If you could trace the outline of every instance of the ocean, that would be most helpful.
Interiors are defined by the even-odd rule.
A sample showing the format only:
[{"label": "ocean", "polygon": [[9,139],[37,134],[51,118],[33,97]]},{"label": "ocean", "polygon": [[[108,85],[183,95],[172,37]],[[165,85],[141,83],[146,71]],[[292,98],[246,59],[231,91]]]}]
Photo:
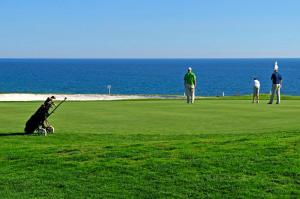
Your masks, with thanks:
[{"label": "ocean", "polygon": [[197,77],[198,85],[196,89],[196,95],[205,96],[220,96],[224,92],[225,95],[241,95],[248,94],[252,92],[253,77],[257,77],[261,82],[261,92],[265,93],[269,93],[271,86],[271,82],[270,77],[273,71],[275,61],[278,61],[279,71],[283,77],[283,82],[282,93],[289,95],[300,95],[300,59],[0,59],[0,93],[58,93],[81,94],[104,94],[108,93],[107,85],[111,85],[111,94],[156,94],[183,95],[184,91],[183,84],[183,77],[188,67],[192,67]]}]

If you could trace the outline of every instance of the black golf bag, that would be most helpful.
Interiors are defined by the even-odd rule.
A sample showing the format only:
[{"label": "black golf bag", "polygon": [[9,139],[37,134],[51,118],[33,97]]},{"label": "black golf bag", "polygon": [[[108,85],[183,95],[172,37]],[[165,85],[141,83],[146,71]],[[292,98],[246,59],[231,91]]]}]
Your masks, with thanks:
[{"label": "black golf bag", "polygon": [[42,104],[39,108],[31,117],[26,123],[25,129],[24,129],[26,134],[30,134],[35,133],[33,132],[41,126],[42,126],[45,121],[49,115],[48,111],[50,109],[43,105]]},{"label": "black golf bag", "polygon": [[53,133],[54,129],[48,122],[47,119],[67,98],[66,98],[61,102],[59,103],[51,113],[49,113],[51,106],[48,106],[44,104],[40,106],[38,110],[34,113],[26,123],[24,131],[25,131],[25,134],[31,134],[35,132],[35,131],[39,129],[45,134],[48,132]]}]

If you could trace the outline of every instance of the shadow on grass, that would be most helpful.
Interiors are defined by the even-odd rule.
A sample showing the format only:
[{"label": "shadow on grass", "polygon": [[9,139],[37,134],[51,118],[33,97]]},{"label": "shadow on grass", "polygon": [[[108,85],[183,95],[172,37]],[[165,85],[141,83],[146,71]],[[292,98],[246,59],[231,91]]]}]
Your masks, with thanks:
[{"label": "shadow on grass", "polygon": [[22,136],[27,134],[23,133],[17,132],[19,133],[0,133],[0,137],[13,136]]}]

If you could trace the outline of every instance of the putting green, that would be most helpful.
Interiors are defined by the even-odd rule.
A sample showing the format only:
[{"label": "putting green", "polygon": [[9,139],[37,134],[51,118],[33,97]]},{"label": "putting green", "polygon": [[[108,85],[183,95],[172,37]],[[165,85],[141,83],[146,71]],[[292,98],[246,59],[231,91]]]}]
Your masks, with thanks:
[{"label": "putting green", "polygon": [[277,196],[296,197],[300,195],[300,124],[300,100],[287,100],[278,105],[267,105],[265,100],[258,104],[252,104],[247,100],[199,100],[193,105],[186,104],[180,100],[142,100],[136,101],[66,102],[49,120],[55,128],[57,133],[46,137],[17,135],[23,131],[25,122],[41,103],[35,102],[0,102],[0,175],[0,198],[41,198],[45,197],[58,198],[67,197],[71,198],[128,197],[142,198],[231,197],[273,197]]}]

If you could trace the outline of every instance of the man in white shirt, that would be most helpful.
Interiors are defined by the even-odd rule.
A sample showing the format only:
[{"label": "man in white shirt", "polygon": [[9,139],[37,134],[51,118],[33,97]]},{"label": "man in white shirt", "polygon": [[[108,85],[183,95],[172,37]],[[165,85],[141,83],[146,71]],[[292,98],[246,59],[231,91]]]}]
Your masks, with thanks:
[{"label": "man in white shirt", "polygon": [[260,83],[258,79],[256,78],[252,79],[254,80],[253,89],[253,99],[252,103],[259,103],[259,97]]}]

